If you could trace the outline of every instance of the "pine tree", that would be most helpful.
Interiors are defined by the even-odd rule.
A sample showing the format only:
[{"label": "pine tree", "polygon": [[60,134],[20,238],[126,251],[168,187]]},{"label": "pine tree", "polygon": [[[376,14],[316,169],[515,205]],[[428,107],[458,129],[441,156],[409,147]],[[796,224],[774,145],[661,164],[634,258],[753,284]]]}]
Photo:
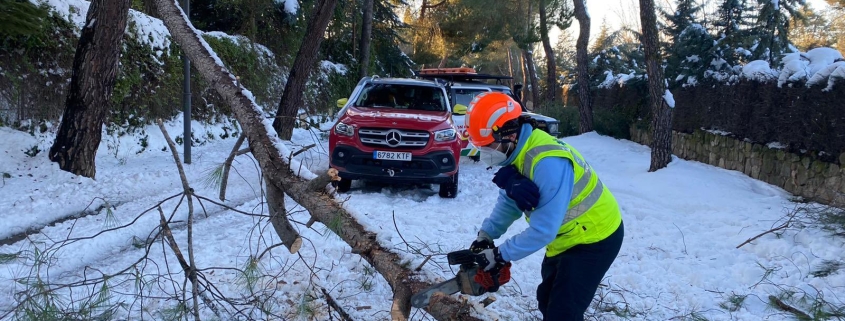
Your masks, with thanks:
[{"label": "pine tree", "polygon": [[779,63],[783,54],[787,52],[790,45],[789,38],[790,18],[804,19],[799,10],[800,0],[758,0],[760,7],[756,22],[751,35],[755,40],[751,49],[754,59],[764,60],[768,61],[770,65],[775,65]]},{"label": "pine tree", "polygon": [[605,17],[600,25],[600,29],[598,34],[595,39],[593,44],[589,51],[589,55],[596,55],[602,50],[608,48],[611,44],[612,40],[606,18]]},{"label": "pine tree", "polygon": [[663,12],[667,25],[663,29],[669,40],[664,44],[666,56],[665,78],[670,81],[670,87],[685,81],[681,79],[690,76],[696,77],[699,72],[703,75],[703,70],[699,67],[701,58],[705,56],[712,46],[712,41],[706,31],[698,22],[696,16],[701,9],[700,5],[696,4],[695,0],[680,0],[674,13],[670,14]]},{"label": "pine tree", "polygon": [[730,77],[736,73],[739,65],[749,60],[751,53],[748,49],[751,44],[749,37],[749,30],[753,25],[752,17],[754,9],[748,3],[754,0],[724,0],[720,6],[717,12],[718,17],[714,23],[716,29],[715,44],[708,56],[709,61],[708,74],[720,77]]},{"label": "pine tree", "polygon": [[28,1],[6,0],[0,0],[0,36],[23,36],[32,34],[37,32],[41,29],[42,21],[47,17],[47,10],[42,8],[37,7]]},{"label": "pine tree", "polygon": [[670,14],[663,12],[662,13],[667,23],[667,25],[664,31],[670,38],[671,40],[675,40],[682,32],[692,25],[698,23],[696,16],[702,7],[695,2],[695,0],[679,0],[677,7],[674,13]]},{"label": "pine tree", "polygon": [[709,58],[712,54],[714,46],[712,37],[703,26],[696,24],[691,24],[675,39],[672,56],[668,60],[668,64],[666,70],[666,78],[669,82],[671,88],[679,86],[695,85],[698,81],[704,77],[706,71],[711,64]]}]

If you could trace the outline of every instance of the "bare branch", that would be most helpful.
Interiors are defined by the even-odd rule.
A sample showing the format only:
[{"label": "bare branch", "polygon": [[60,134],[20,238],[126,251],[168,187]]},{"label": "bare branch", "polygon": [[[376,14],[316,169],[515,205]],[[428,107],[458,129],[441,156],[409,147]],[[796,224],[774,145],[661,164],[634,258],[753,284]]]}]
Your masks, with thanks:
[{"label": "bare branch", "polygon": [[236,156],[241,155],[241,151],[245,153],[249,151],[249,149],[244,149],[239,151],[240,146],[245,142],[246,135],[241,134],[237,140],[231,152],[225,161],[223,167],[222,179],[221,179],[219,199],[222,201],[225,201],[225,197],[226,189],[228,182],[229,171],[231,167],[233,161]]},{"label": "bare branch", "polygon": [[328,304],[337,311],[343,321],[353,321],[352,319],[342,308],[332,297],[325,288],[321,287],[320,286],[321,291],[324,295]]},{"label": "bare branch", "polygon": [[[188,269],[185,270],[192,284],[192,297],[194,302],[193,311],[194,317],[196,321],[200,321],[199,312],[198,287],[195,269],[195,264],[193,246],[193,229],[192,231],[194,209],[192,200],[193,196],[193,190],[189,185],[183,166],[178,156],[175,143],[172,140],[163,124],[162,119],[158,118],[157,123],[165,138],[170,148],[179,172],[183,187],[186,196],[189,209],[188,214],[187,239],[188,245],[188,252],[190,264]],[[174,239],[171,244],[171,247],[177,247]],[[185,139],[185,144],[190,144],[190,139]],[[162,218],[165,216],[161,213]],[[183,269],[186,267],[183,264]]]}]

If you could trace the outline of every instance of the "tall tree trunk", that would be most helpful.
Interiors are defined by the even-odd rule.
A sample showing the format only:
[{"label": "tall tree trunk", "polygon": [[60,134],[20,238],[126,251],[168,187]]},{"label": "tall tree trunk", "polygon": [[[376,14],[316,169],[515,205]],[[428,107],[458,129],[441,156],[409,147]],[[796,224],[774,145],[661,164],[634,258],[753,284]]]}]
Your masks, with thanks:
[{"label": "tall tree trunk", "polygon": [[[306,183],[293,175],[276,146],[282,142],[266,130],[267,124],[260,112],[260,107],[244,94],[245,89],[233,81],[235,77],[222,66],[216,64],[208,47],[188,22],[180,15],[181,11],[172,0],[155,0],[164,23],[173,37],[175,42],[181,46],[203,78],[228,102],[249,141],[250,151],[258,162],[263,176],[269,184],[288,195],[307,210],[312,217],[327,225],[357,253],[367,260],[389,283],[394,293],[394,306],[400,317],[408,318],[410,310],[410,294],[433,285],[428,282],[423,282],[413,277],[414,272],[402,264],[403,260],[396,254],[378,244],[374,233],[368,232],[349,215],[339,204],[323,193],[328,180],[326,173]],[[468,314],[465,303],[454,297],[446,296],[436,303],[432,302],[426,310],[437,320],[480,320]],[[290,225],[285,215],[276,216]],[[277,233],[280,229],[275,226]]]},{"label": "tall tree trunk", "polygon": [[143,12],[148,15],[152,17],[158,18],[158,14],[157,9],[156,9],[154,0],[143,0]]},{"label": "tall tree trunk", "polygon": [[536,69],[533,58],[533,53],[529,50],[523,50],[523,55],[525,58],[526,64],[526,68],[528,72],[528,76],[530,80],[531,90],[530,89],[532,100],[532,111],[539,106],[540,102],[540,97],[539,86],[537,80]]},{"label": "tall tree trunk", "polygon": [[587,49],[589,40],[590,26],[590,18],[587,12],[585,0],[574,0],[574,10],[575,16],[579,23],[579,34],[576,45],[577,82],[578,86],[579,108],[580,121],[579,122],[579,132],[582,133],[593,131],[593,119],[592,106],[589,82],[588,67],[589,63]]},{"label": "tall tree trunk", "polygon": [[511,51],[509,47],[507,50],[507,55],[508,67],[509,75],[512,79],[513,81],[514,75],[514,71],[513,67]]},{"label": "tall tree trunk", "polygon": [[318,0],[315,6],[313,14],[308,24],[306,34],[299,49],[292,68],[289,73],[273,125],[280,138],[284,140],[289,140],[296,125],[296,117],[298,109],[302,106],[302,99],[305,87],[313,67],[318,58],[318,51],[323,39],[325,31],[333,15],[337,0]]},{"label": "tall tree trunk", "polygon": [[554,52],[550,43],[545,4],[541,0],[539,6],[539,15],[541,30],[541,37],[546,58],[547,71],[546,80],[547,87],[544,92],[544,101],[549,103],[555,101],[558,88],[556,78],[557,80],[555,57]]},{"label": "tall tree trunk", "polygon": [[130,0],[93,0],[90,4],[85,25],[81,32],[74,59],[71,82],[60,127],[55,140],[49,151],[48,156],[50,160],[58,163],[61,169],[78,175],[94,178],[96,173],[95,158],[101,139],[102,128],[114,87],[118,69],[122,38],[126,28],[130,4]]},{"label": "tall tree trunk", "polygon": [[183,12],[173,0],[155,0],[160,16],[175,41],[189,58],[198,72],[232,108],[234,114],[248,140],[251,153],[257,161],[268,186],[267,197],[271,215],[270,220],[275,230],[291,253],[295,253],[301,244],[301,238],[287,218],[284,203],[284,194],[286,187],[277,179],[290,173],[289,165],[285,163],[279,150],[276,146],[281,145],[281,141],[275,135],[271,137],[260,107],[256,105],[252,99],[244,94],[245,89],[236,82],[234,76],[222,66],[216,63],[208,46],[183,16]]},{"label": "tall tree trunk", "polygon": [[526,93],[529,87],[527,81],[528,81],[525,55],[523,53],[521,48],[519,52],[520,69],[522,81],[523,86],[519,95],[525,109],[525,104],[528,99]]},{"label": "tall tree trunk", "polygon": [[370,54],[370,48],[373,19],[373,0],[364,0],[363,9],[363,14],[362,29],[360,43],[361,52],[360,57],[360,77],[362,78],[368,75]]},{"label": "tall tree trunk", "polygon": [[672,142],[671,137],[671,123],[672,117],[671,110],[664,97],[667,91],[665,85],[663,70],[660,65],[658,34],[654,4],[653,0],[639,0],[644,50],[648,77],[649,99],[652,111],[651,127],[652,132],[651,151],[651,162],[649,171],[654,171],[666,167],[671,161]]}]

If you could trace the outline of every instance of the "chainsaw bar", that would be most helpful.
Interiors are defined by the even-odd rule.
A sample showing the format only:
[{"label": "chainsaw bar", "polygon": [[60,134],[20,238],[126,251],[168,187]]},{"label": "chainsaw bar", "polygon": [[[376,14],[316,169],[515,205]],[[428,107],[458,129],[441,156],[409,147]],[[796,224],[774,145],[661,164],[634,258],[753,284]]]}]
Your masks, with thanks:
[{"label": "chainsaw bar", "polygon": [[428,306],[431,297],[434,293],[438,292],[442,292],[448,295],[456,293],[460,291],[460,286],[458,276],[449,280],[439,283],[413,295],[411,298],[411,306],[418,308],[424,308]]}]

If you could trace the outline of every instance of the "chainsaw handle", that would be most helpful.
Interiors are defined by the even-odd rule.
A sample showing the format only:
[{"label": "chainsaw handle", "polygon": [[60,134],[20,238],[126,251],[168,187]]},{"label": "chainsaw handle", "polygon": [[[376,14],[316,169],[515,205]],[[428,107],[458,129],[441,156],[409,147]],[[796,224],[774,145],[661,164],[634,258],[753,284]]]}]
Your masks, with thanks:
[{"label": "chainsaw handle", "polygon": [[447,254],[447,258],[449,265],[471,265],[476,263],[476,257],[483,254],[474,252],[468,249],[464,250],[454,251]]}]

